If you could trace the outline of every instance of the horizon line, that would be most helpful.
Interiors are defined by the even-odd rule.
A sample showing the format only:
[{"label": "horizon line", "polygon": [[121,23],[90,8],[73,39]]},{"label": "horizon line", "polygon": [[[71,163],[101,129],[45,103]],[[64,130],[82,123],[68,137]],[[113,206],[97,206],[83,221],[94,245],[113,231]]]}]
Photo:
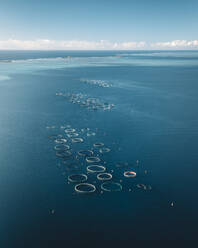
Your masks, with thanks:
[{"label": "horizon line", "polygon": [[5,51],[37,51],[41,52],[58,51],[66,51],[71,52],[80,51],[84,52],[89,51],[102,52],[106,51],[106,52],[110,51],[109,52],[115,51],[117,52],[132,51],[136,52],[141,51],[198,51],[198,48],[190,49],[192,48],[186,49],[158,49],[152,48],[154,49],[119,49],[121,50],[117,49],[0,49],[0,52]]}]

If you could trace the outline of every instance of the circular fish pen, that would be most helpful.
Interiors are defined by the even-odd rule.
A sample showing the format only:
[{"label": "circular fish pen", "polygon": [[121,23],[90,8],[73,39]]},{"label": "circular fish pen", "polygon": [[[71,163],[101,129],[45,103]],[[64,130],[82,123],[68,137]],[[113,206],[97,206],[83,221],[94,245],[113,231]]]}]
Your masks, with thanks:
[{"label": "circular fish pen", "polygon": [[89,157],[93,155],[94,154],[93,151],[89,150],[81,150],[79,151],[78,152],[79,157],[80,156]]},{"label": "circular fish pen", "polygon": [[73,138],[72,141],[72,143],[82,143],[83,141],[83,139],[81,138]]},{"label": "circular fish pen", "polygon": [[96,163],[101,161],[99,157],[86,157],[86,161],[89,163]]},{"label": "circular fish pen", "polygon": [[124,177],[131,178],[137,177],[136,176],[136,172],[132,171],[128,171],[124,172]]},{"label": "circular fish pen", "polygon": [[101,173],[105,171],[107,169],[103,166],[99,165],[89,165],[91,166],[87,166],[87,171],[93,173]]},{"label": "circular fish pen", "polygon": [[94,147],[99,148],[104,146],[104,143],[100,142],[101,143],[97,143],[93,144]]},{"label": "circular fish pen", "polygon": [[67,136],[69,138],[74,138],[79,136],[79,134],[77,133],[68,133]]},{"label": "circular fish pen", "polygon": [[69,129],[65,129],[65,133],[74,133],[76,130],[72,128],[67,128]]},{"label": "circular fish pen", "polygon": [[106,153],[110,152],[110,149],[108,148],[103,148],[99,149],[99,152],[102,153]]},{"label": "circular fish pen", "polygon": [[87,181],[87,175],[83,174],[73,174],[69,176],[68,177],[68,181],[74,183],[81,183]]},{"label": "circular fish pen", "polygon": [[150,185],[140,184],[135,185],[137,186],[137,188],[145,190],[152,190],[152,187]]},{"label": "circular fish pen", "polygon": [[97,179],[103,181],[107,181],[112,179],[112,174],[108,173],[101,173],[97,175]]},{"label": "circular fish pen", "polygon": [[54,149],[58,151],[60,151],[69,150],[70,148],[70,146],[68,145],[63,144],[59,144],[55,146],[54,145]]},{"label": "circular fish pen", "polygon": [[81,184],[77,184],[75,187],[75,191],[78,193],[86,193],[84,194],[90,193],[94,193],[96,191],[96,187],[92,184],[86,183],[79,183]]},{"label": "circular fish pen", "polygon": [[53,141],[58,144],[63,144],[67,142],[67,139],[63,138],[58,138]]},{"label": "circular fish pen", "polygon": [[64,150],[63,151],[61,150],[56,152],[56,156],[63,158],[67,158],[72,156],[72,153],[70,151]]},{"label": "circular fish pen", "polygon": [[113,192],[122,191],[122,185],[120,183],[112,182],[106,182],[101,185],[101,189],[108,192]]}]

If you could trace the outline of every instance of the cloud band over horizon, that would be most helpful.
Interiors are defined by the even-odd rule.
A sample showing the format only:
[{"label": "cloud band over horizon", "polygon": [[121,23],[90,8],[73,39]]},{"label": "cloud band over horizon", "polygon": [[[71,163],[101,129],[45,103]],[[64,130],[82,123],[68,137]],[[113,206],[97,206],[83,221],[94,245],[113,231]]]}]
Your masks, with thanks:
[{"label": "cloud band over horizon", "polygon": [[144,41],[136,42],[132,41],[126,42],[112,42],[104,40],[97,41],[75,40],[61,40],[63,41],[55,40],[42,39],[30,40],[25,40],[9,39],[7,40],[0,40],[0,50],[129,50],[164,49],[198,49],[198,40],[175,40],[166,42],[162,42],[148,43]]}]

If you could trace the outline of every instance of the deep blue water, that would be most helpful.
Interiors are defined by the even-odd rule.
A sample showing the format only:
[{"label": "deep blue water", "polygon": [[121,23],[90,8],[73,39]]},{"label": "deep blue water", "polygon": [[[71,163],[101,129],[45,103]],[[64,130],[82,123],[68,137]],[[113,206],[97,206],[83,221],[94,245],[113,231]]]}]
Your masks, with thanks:
[{"label": "deep blue water", "polygon": [[[35,247],[146,247],[157,242],[171,246],[180,245],[186,242],[188,247],[198,240],[196,232],[198,223],[197,174],[198,154],[197,150],[198,130],[198,51],[111,51],[101,52],[73,51],[69,52],[61,51],[46,52],[0,51],[0,217],[1,221],[0,228],[1,234],[0,243],[2,248]],[[106,192],[101,189],[101,181],[97,180],[95,173],[87,173],[86,167],[90,164],[76,154],[83,149],[91,149],[101,160],[100,164],[106,167],[106,171],[112,174],[112,181],[122,184],[122,192]],[[96,192],[92,194],[80,194],[75,192],[73,183],[68,183],[68,175],[82,173],[88,175],[88,182],[96,185]],[[71,164],[64,164],[63,159],[56,156],[55,143],[49,136],[62,134],[66,139],[72,153]],[[72,143],[65,133],[66,125],[70,125],[83,140],[83,143]],[[102,154],[92,144],[101,142],[112,151]],[[122,173],[133,170],[138,174],[135,178],[125,178]],[[144,184],[147,188],[138,188],[137,184]],[[93,110],[93,106],[97,101],[98,109]],[[92,106],[90,104],[90,98],[94,98]],[[83,101],[90,105],[85,107]],[[104,108],[113,105],[112,109]],[[74,99],[71,103],[71,93]]]}]

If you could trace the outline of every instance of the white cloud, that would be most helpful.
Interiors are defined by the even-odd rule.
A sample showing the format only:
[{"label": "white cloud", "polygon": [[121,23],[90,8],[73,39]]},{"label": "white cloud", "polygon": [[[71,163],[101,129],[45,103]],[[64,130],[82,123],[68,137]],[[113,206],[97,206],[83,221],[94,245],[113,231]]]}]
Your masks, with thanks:
[{"label": "white cloud", "polygon": [[144,41],[136,42],[132,41],[126,42],[112,42],[104,40],[97,41],[75,40],[61,40],[63,41],[55,40],[42,39],[32,40],[23,40],[9,39],[7,40],[0,40],[0,50],[58,50],[120,50],[153,49],[194,49],[198,48],[198,40],[176,40],[165,42],[158,42],[149,44]]},{"label": "white cloud", "polygon": [[11,49],[16,50],[14,49],[21,50],[114,50],[112,49],[121,50],[140,49],[146,47],[146,42],[143,41],[139,42],[121,42],[121,43],[105,41],[106,40],[94,41],[88,41],[70,40],[72,41],[66,40],[60,41],[44,39],[32,40],[21,40],[9,39],[7,40],[0,40],[0,49],[2,50]]},{"label": "white cloud", "polygon": [[167,49],[165,48],[181,49],[185,49],[192,48],[190,49],[197,48],[198,48],[198,40],[190,40],[192,41],[184,40],[174,40],[172,41],[166,42],[162,42],[152,43],[151,46],[153,48],[163,48]]},{"label": "white cloud", "polygon": [[113,48],[115,49],[119,49],[124,50],[126,49],[127,50],[141,48],[147,47],[146,46],[146,42],[140,41],[142,42],[128,42],[118,43],[114,43],[114,44]]}]

